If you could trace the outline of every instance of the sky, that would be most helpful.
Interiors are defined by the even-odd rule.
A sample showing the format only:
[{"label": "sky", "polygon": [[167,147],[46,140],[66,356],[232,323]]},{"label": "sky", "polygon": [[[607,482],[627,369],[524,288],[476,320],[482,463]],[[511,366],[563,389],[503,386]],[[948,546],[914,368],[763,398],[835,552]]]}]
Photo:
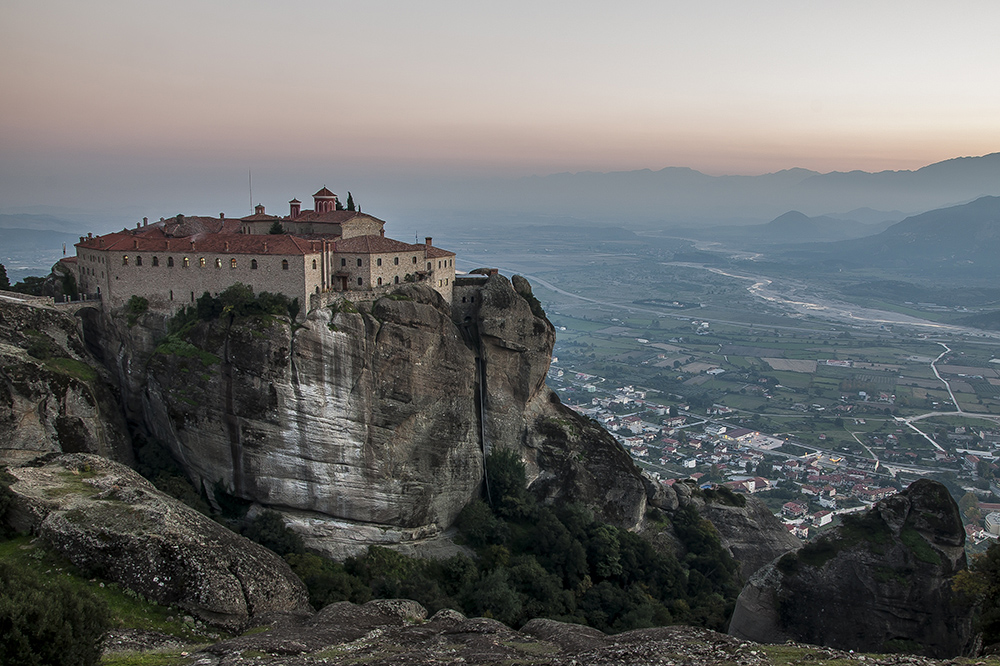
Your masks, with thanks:
[{"label": "sky", "polygon": [[994,0],[947,3],[926,1],[712,0],[605,2],[334,1],[100,0],[3,0],[0,11],[0,212],[38,205],[104,210],[228,211],[235,215],[249,207],[249,171],[253,174],[254,198],[276,207],[294,196],[305,201],[319,186],[367,192],[367,200],[417,195],[437,182],[574,172],[690,167],[711,174],[760,174],[798,166],[819,171],[911,169],[945,159],[1000,151],[1000,40],[1000,4]]}]

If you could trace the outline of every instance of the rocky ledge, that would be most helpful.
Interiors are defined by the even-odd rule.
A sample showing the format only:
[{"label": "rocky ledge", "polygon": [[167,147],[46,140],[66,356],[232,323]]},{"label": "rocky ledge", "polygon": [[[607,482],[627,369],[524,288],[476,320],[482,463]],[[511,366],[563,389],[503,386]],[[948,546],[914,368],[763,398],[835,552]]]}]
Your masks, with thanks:
[{"label": "rocky ledge", "polygon": [[150,483],[125,466],[91,454],[64,454],[38,459],[35,463],[7,469],[16,480],[10,487],[13,501],[5,516],[9,526],[38,535],[83,571],[115,582],[161,604],[174,604],[204,621],[231,631],[242,629],[252,617],[275,611],[308,611],[306,589],[284,561],[270,551],[234,533],[178,501],[156,490]]}]

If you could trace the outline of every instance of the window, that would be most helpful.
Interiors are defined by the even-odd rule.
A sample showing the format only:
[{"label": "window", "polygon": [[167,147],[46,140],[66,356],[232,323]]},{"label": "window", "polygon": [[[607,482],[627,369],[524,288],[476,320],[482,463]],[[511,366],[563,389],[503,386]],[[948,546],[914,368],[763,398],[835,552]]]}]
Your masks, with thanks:
[{"label": "window", "polygon": [[282,261],[282,269],[284,270],[288,270],[289,268],[289,264],[287,259],[283,260]]},{"label": "window", "polygon": [[363,282],[362,278],[360,276],[358,279],[357,277],[357,282],[358,286],[362,286]]},{"label": "window", "polygon": [[194,291],[190,292],[190,298],[191,302],[194,302],[195,298],[194,297]]},{"label": "window", "polygon": [[415,264],[417,263],[417,258],[418,257],[414,256],[412,258],[412,263]]},{"label": "window", "polygon": [[237,267],[237,261],[235,258],[231,258],[230,263],[231,270],[232,269],[236,269]]},{"label": "window", "polygon": [[251,262],[251,269],[255,271],[258,267],[258,263],[256,259],[252,259]]},{"label": "window", "polygon": [[395,276],[394,281],[395,284],[399,284],[399,275]]},{"label": "window", "polygon": [[341,258],[341,267],[346,267],[346,258]]},{"label": "window", "polygon": [[169,297],[171,301],[174,300],[173,292],[174,291],[170,290],[169,295]]},{"label": "window", "polygon": [[135,261],[135,265],[138,266],[142,266],[142,257],[140,256],[136,256]]},{"label": "window", "polygon": [[123,255],[123,265],[125,266],[129,265],[129,259],[128,255]]},{"label": "window", "polygon": [[428,262],[427,265],[427,269],[429,272],[432,268],[432,262]]},{"label": "window", "polygon": [[442,263],[439,259],[438,263],[438,267],[439,269],[442,268]]},{"label": "window", "polygon": [[168,257],[167,260],[167,267],[171,268],[174,267],[174,261],[173,257]]},{"label": "window", "polygon": [[312,269],[314,269],[314,271],[317,267],[317,261],[318,260],[314,259],[312,261]]},{"label": "window", "polygon": [[200,257],[199,260],[199,267],[204,268],[206,265],[206,260],[204,257]]},{"label": "window", "polygon": [[182,262],[182,266],[186,268],[190,266],[190,262],[188,257],[183,257]]},{"label": "window", "polygon": [[362,266],[362,260],[363,259],[359,258],[357,260],[357,266],[360,267]]},{"label": "window", "polygon": [[382,266],[382,258],[378,258],[376,264],[377,262],[377,266]]},{"label": "window", "polygon": [[222,268],[222,262],[221,258],[216,258],[215,261],[215,266],[218,270]]},{"label": "window", "polygon": [[380,276],[377,280],[377,285],[380,286],[382,285],[382,279]]},{"label": "window", "polygon": [[394,265],[399,265],[399,257],[395,257],[394,260]]},{"label": "window", "polygon": [[152,266],[154,267],[158,267],[159,265],[159,260],[157,256],[153,256],[152,261]]},{"label": "window", "polygon": [[462,298],[462,302],[465,303],[467,300],[467,298],[463,296]]}]

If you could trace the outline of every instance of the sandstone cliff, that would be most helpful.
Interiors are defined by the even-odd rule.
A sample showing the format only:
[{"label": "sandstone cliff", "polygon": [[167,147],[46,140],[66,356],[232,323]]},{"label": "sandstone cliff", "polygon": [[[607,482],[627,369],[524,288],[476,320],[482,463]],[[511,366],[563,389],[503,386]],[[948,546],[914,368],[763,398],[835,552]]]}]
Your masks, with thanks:
[{"label": "sandstone cliff", "polygon": [[934,481],[919,480],[902,492],[879,502],[867,513],[846,519],[844,524],[794,553],[787,554],[755,573],[741,593],[729,628],[732,635],[761,642],[781,642],[789,639],[838,648],[869,651],[902,651],[949,657],[963,653],[971,639],[971,608],[950,589],[953,576],[965,567],[964,531],[958,508],[945,487]]},{"label": "sandstone cliff", "polygon": [[176,500],[157,491],[151,484],[127,467],[98,456],[83,454],[50,455],[26,466],[8,468],[15,481],[10,487],[13,501],[6,514],[7,523],[18,530],[38,535],[83,571],[118,583],[162,604],[173,604],[210,623],[233,631],[242,628],[253,617],[272,612],[309,611],[305,588],[285,562],[268,550],[232,532]]},{"label": "sandstone cliff", "polygon": [[49,306],[34,306],[0,299],[0,462],[17,462],[50,452],[90,452],[130,463],[133,455],[117,398],[111,390],[107,374],[85,348],[78,334],[77,321]]}]

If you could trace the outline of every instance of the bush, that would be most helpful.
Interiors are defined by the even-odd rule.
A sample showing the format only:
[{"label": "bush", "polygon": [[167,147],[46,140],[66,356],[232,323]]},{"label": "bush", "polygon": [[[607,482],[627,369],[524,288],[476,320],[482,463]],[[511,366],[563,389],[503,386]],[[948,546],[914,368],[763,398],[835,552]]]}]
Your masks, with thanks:
[{"label": "bush", "polygon": [[288,528],[279,514],[273,511],[263,511],[254,518],[243,532],[244,536],[282,556],[290,554],[303,554],[305,550],[304,544],[300,536]]},{"label": "bush", "polygon": [[148,311],[148,300],[144,297],[132,295],[125,307],[125,312],[128,326],[131,327],[137,323],[139,317]]},{"label": "bush", "polygon": [[531,502],[526,490],[526,467],[519,454],[512,449],[498,449],[491,452],[486,460],[486,472],[489,488],[491,508],[501,517],[507,518],[526,514],[530,507]]},{"label": "bush", "polygon": [[0,561],[0,662],[8,666],[88,666],[97,664],[100,658],[100,640],[109,627],[109,612],[105,604],[88,592],[74,588],[70,583],[57,578],[44,580],[31,571],[13,563]]}]

